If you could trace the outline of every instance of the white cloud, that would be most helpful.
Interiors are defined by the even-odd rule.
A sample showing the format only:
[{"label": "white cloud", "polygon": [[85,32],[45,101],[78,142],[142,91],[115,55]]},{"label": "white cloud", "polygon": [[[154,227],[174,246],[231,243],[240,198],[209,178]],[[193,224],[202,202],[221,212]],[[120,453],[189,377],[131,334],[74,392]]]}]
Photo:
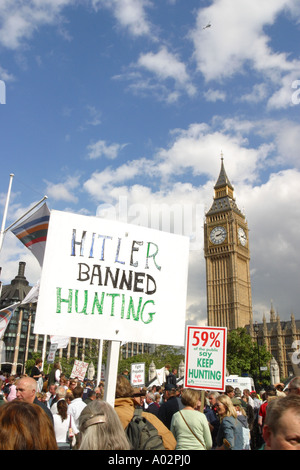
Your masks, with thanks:
[{"label": "white cloud", "polygon": [[191,82],[184,63],[179,60],[177,56],[169,52],[166,47],[163,46],[157,53],[150,52],[145,54],[141,54],[137,62],[137,66],[145,69],[154,74],[161,80],[173,79],[179,88],[184,88],[188,95],[192,96],[196,94],[196,89]]},{"label": "white cloud", "polygon": [[89,119],[87,120],[87,124],[89,125],[96,126],[100,124],[101,124],[101,112],[96,109],[95,106],[89,106],[91,105],[87,106],[87,109],[89,113]]},{"label": "white cloud", "polygon": [[95,159],[99,158],[103,156],[110,159],[114,159],[118,156],[119,152],[128,144],[119,144],[115,143],[111,144],[107,144],[106,141],[102,140],[98,140],[98,141],[92,144],[88,145],[87,150],[88,148],[88,158],[91,159]]},{"label": "white cloud", "polygon": [[97,201],[102,201],[104,200],[108,202],[115,199],[114,190],[118,191],[121,196],[123,187],[119,187],[125,182],[132,183],[135,178],[148,171],[149,171],[150,165],[148,161],[144,159],[137,160],[130,161],[114,169],[109,167],[108,167],[102,171],[97,171],[93,173],[83,186],[86,191]]},{"label": "white cloud", "polygon": [[[252,121],[233,119],[224,119],[217,115],[210,123],[194,123],[186,129],[177,129],[172,132],[170,147],[157,151],[152,160],[141,159],[129,162],[114,169],[108,168],[91,176],[84,185],[84,189],[100,202],[97,215],[113,217],[126,222],[158,228],[189,236],[191,241],[191,257],[189,267],[187,314],[188,321],[206,322],[205,262],[203,255],[203,222],[205,213],[213,202],[213,188],[220,170],[220,158],[219,149],[223,150],[226,172],[235,189],[236,204],[246,215],[250,230],[251,270],[254,317],[261,321],[263,313],[268,313],[272,299],[282,318],[289,318],[290,313],[297,308],[295,297],[297,291],[299,258],[298,237],[300,230],[300,172],[296,169],[290,168],[275,172],[266,178],[264,170],[273,164],[274,156],[285,165],[293,163],[297,153],[295,136],[299,135],[298,124],[286,121]],[[181,183],[174,178],[179,173],[184,176],[191,168],[195,176],[200,175],[205,178],[205,183]],[[260,142],[256,147],[249,144],[249,135],[255,135]],[[156,183],[156,190],[151,184],[151,177]],[[149,179],[149,185],[144,178],[145,173]],[[286,158],[288,154],[292,155],[289,162]]]},{"label": "white cloud", "polygon": [[238,204],[244,206],[250,230],[250,242],[252,275],[251,279],[252,285],[252,292],[255,299],[254,310],[260,314],[259,321],[263,313],[258,306],[264,305],[265,313],[269,310],[271,298],[274,302],[274,307],[279,308],[279,314],[288,318],[291,313],[296,312],[295,295],[297,291],[299,282],[299,267],[300,257],[298,247],[298,236],[300,229],[300,196],[299,192],[300,174],[297,170],[292,169],[272,174],[266,183],[259,186],[250,186],[238,185],[236,189]]},{"label": "white cloud", "polygon": [[237,181],[241,179],[248,181],[255,181],[258,175],[258,168],[264,161],[273,147],[267,146],[263,143],[256,148],[250,148],[248,140],[241,131],[234,130],[231,125],[229,130],[224,129],[224,121],[221,117],[219,124],[217,117],[211,126],[207,124],[192,124],[186,129],[177,130],[173,132],[174,137],[173,141],[168,149],[161,149],[158,153],[159,162],[156,166],[164,177],[185,173],[188,169],[192,170],[194,176],[201,175],[205,175],[212,179],[218,173],[221,153],[223,150],[227,166],[233,179]]},{"label": "white cloud", "polygon": [[149,36],[153,34],[153,27],[147,18],[146,9],[147,7],[151,7],[152,3],[148,0],[109,0],[111,1],[103,0],[92,0],[92,4],[96,10],[102,7],[110,9],[121,27],[126,28],[134,36]]},{"label": "white cloud", "polygon": [[209,88],[205,93],[204,91],[204,96],[207,101],[212,102],[221,101],[225,101],[226,99],[226,94],[224,91],[216,90]]},{"label": "white cloud", "polygon": [[[294,0],[245,0],[238,2],[234,0],[214,0],[210,6],[198,10],[195,27],[190,35],[194,45],[194,58],[198,69],[203,75],[207,82],[214,80],[221,82],[238,74],[246,74],[249,68],[259,74],[268,82],[269,94],[276,93],[270,99],[268,104],[270,108],[286,107],[291,104],[291,86],[292,80],[297,78],[300,66],[300,61],[289,57],[288,52],[277,51],[273,50],[270,44],[270,39],[264,27],[274,25],[279,15],[289,13],[299,21],[299,9],[296,9]],[[252,98],[256,100],[264,98],[267,90],[261,86],[256,85],[253,91]],[[212,28],[206,30],[202,28],[209,20],[212,24]],[[251,95],[245,98],[249,99]]]},{"label": "white cloud", "polygon": [[259,83],[254,85],[252,91],[242,96],[241,95],[240,101],[243,101],[251,103],[256,104],[264,100],[265,100],[268,95],[268,88],[266,84],[267,83]]},{"label": "white cloud", "polygon": [[193,83],[185,63],[179,58],[178,54],[169,52],[166,46],[161,46],[157,52],[149,52],[140,54],[136,62],[131,64],[123,73],[112,77],[116,80],[126,80],[130,83],[128,87],[130,91],[139,96],[148,96],[150,95],[160,101],[166,102],[170,104],[177,102],[181,96],[186,94],[190,97],[195,97],[197,90]]},{"label": "white cloud", "polygon": [[79,176],[67,176],[64,182],[54,183],[46,181],[46,189],[48,197],[55,201],[60,201],[71,202],[76,203],[78,200],[78,196],[73,193],[78,189],[79,185]]},{"label": "white cloud", "polygon": [[7,0],[2,0],[0,4],[0,44],[10,49],[17,49],[24,45],[24,40],[31,38],[34,33],[42,26],[47,25],[58,25],[61,19],[60,15],[63,8],[72,3],[71,0],[28,0],[30,1],[18,0],[13,1]]}]

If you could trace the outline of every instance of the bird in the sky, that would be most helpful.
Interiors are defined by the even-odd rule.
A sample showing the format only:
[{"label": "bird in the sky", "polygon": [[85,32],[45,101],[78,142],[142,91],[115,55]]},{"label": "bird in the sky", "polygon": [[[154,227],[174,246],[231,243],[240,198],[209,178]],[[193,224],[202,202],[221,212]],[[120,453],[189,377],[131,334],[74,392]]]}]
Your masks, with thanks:
[{"label": "bird in the sky", "polygon": [[208,23],[207,25],[203,27],[203,31],[205,29],[207,29],[211,27],[211,23]]}]

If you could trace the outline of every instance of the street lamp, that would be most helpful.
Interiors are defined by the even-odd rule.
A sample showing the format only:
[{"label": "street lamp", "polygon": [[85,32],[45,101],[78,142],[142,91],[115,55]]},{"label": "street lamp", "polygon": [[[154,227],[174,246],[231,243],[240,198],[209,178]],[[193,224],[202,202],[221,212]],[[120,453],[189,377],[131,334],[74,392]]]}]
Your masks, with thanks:
[{"label": "street lamp", "polygon": [[259,374],[259,378],[261,384],[262,382],[261,376],[260,359],[259,342],[258,340],[259,326],[256,320],[254,326],[254,331],[256,334],[257,346],[258,354],[258,358]]}]

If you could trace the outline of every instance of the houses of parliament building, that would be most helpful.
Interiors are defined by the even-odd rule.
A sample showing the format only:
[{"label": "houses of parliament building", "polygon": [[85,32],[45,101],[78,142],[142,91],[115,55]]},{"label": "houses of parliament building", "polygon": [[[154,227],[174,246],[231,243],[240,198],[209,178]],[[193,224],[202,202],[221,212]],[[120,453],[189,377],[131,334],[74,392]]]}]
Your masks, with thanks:
[{"label": "houses of parliament building", "polygon": [[[246,328],[251,337],[260,344],[264,344],[277,362],[282,380],[295,373],[291,359],[293,342],[300,340],[300,320],[295,320],[293,313],[289,321],[281,321],[279,315],[276,315],[272,304],[269,318],[263,316],[261,324],[253,324],[250,270],[250,254],[249,231],[246,217],[238,207],[234,195],[234,189],[226,173],[222,156],[220,172],[214,188],[213,204],[205,215],[204,232],[204,254],[206,266],[207,322],[208,326],[225,326],[230,331],[241,327]],[[35,352],[42,354],[43,350],[49,351],[50,339],[43,336],[33,334],[33,328],[36,305],[32,304],[16,309],[2,339],[2,354],[5,347],[5,359],[0,357],[0,368],[7,370],[14,374],[23,370],[28,354]],[[2,290],[0,304],[1,309],[24,299],[31,288],[25,276],[25,263],[20,262],[18,273],[9,285],[3,285]],[[81,338],[70,338],[68,348],[59,350],[60,356],[73,357],[83,360],[90,341]],[[145,352],[149,352],[151,345],[139,343],[128,343],[122,347],[122,356],[126,357]]]}]

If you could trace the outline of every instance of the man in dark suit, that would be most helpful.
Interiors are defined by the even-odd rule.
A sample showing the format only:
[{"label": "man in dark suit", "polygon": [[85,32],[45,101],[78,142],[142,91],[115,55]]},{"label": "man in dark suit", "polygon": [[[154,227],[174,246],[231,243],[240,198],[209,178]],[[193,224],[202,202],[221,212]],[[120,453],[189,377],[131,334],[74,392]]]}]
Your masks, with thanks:
[{"label": "man in dark suit", "polygon": [[145,401],[147,405],[147,408],[144,409],[144,411],[151,413],[157,416],[158,416],[159,409],[159,405],[156,402],[154,393],[150,392],[149,392],[146,394]]},{"label": "man in dark suit", "polygon": [[159,410],[158,417],[165,425],[169,430],[170,428],[171,422],[173,414],[180,410],[184,408],[184,407],[181,401],[181,398],[177,397],[175,385],[167,384],[165,386],[165,390],[164,394],[167,401],[161,404]]}]

